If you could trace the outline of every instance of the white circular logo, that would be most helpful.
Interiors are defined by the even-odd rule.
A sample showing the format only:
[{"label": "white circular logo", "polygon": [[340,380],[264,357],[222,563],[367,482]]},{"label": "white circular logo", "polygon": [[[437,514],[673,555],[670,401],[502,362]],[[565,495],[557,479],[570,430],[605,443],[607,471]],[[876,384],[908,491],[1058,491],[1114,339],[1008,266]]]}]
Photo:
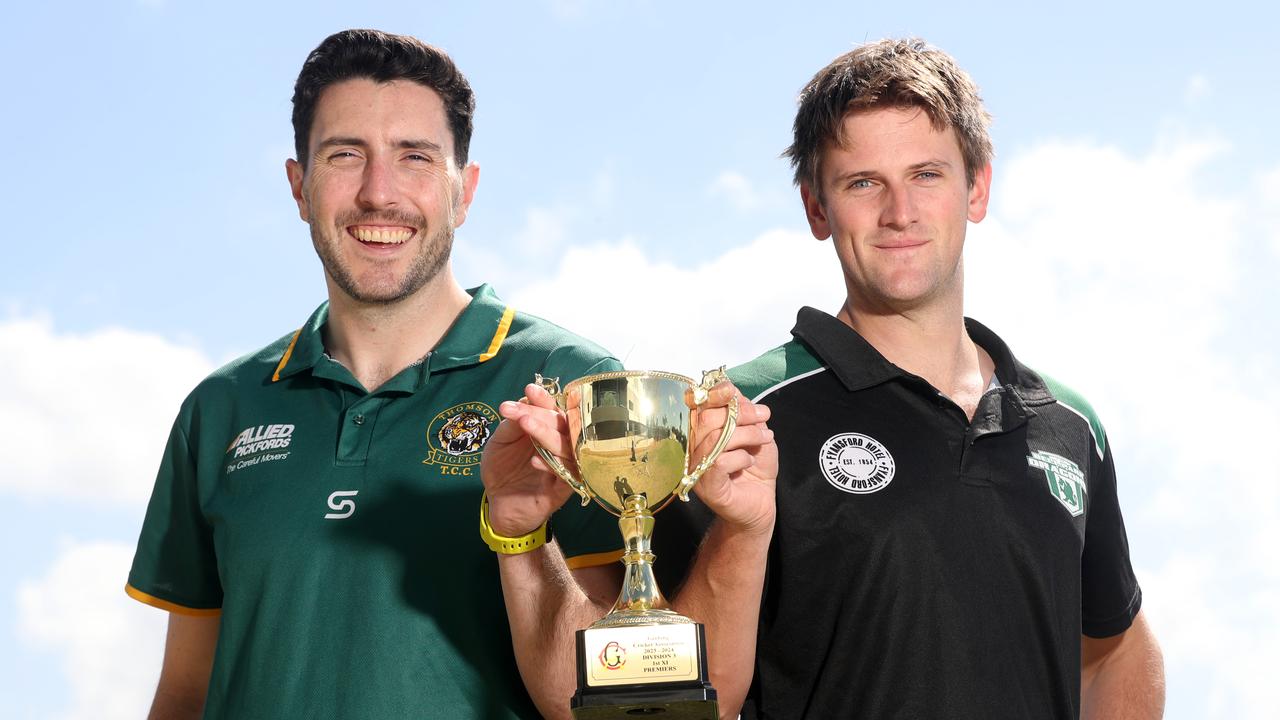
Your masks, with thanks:
[{"label": "white circular logo", "polygon": [[868,436],[855,433],[844,433],[830,437],[820,449],[819,462],[823,474],[830,484],[842,491],[857,494],[867,494],[883,489],[892,481],[895,473],[895,464],[892,456],[882,443]]}]

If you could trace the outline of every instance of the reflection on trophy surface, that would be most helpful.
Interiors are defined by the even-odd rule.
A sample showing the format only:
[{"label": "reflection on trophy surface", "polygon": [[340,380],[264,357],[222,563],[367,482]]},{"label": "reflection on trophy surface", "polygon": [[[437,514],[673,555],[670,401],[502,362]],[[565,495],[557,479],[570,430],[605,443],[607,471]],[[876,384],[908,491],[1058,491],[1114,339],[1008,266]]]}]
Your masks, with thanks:
[{"label": "reflection on trophy surface", "polygon": [[579,688],[571,703],[575,717],[580,720],[658,714],[665,718],[716,718],[715,692],[707,681],[705,642],[701,625],[670,610],[653,577],[651,543],[655,514],[676,497],[687,500],[689,491],[723,449],[733,431],[737,414],[736,398],[727,406],[728,416],[715,446],[698,465],[690,470],[691,454],[702,438],[697,437],[698,419],[710,388],[724,377],[723,368],[705,373],[702,383],[668,372],[623,371],[586,376],[568,384],[561,393],[557,380],[536,378],[567,414],[569,435],[578,469],[577,477],[544,449],[536,448],[548,465],[577,491],[585,505],[592,500],[618,517],[624,544],[625,581],[617,602],[607,615],[577,635]]}]

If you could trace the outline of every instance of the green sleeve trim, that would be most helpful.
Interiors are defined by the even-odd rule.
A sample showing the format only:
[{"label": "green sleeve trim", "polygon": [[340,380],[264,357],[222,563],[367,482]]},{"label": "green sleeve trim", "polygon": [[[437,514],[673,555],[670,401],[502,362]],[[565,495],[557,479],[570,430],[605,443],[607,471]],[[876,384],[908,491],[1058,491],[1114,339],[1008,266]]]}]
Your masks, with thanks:
[{"label": "green sleeve trim", "polygon": [[824,368],[821,362],[815,358],[802,343],[792,340],[765,353],[756,359],[729,371],[730,377],[745,397],[754,401],[773,388],[802,376]]},{"label": "green sleeve trim", "polygon": [[1087,422],[1094,440],[1100,457],[1105,456],[1106,448],[1106,436],[1105,431],[1094,409],[1080,394],[1058,381],[1041,373],[1042,378],[1057,402],[1079,416]]}]

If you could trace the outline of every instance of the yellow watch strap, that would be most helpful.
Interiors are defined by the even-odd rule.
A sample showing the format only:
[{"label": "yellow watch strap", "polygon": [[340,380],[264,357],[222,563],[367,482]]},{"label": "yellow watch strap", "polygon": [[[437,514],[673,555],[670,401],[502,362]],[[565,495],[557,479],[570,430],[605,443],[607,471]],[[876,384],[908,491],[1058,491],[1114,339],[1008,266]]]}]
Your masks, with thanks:
[{"label": "yellow watch strap", "polygon": [[481,538],[490,549],[499,554],[512,555],[527,553],[545,544],[549,539],[549,529],[547,521],[530,533],[523,536],[512,538],[496,535],[489,523],[489,505],[487,494],[482,494],[479,518],[479,529]]}]

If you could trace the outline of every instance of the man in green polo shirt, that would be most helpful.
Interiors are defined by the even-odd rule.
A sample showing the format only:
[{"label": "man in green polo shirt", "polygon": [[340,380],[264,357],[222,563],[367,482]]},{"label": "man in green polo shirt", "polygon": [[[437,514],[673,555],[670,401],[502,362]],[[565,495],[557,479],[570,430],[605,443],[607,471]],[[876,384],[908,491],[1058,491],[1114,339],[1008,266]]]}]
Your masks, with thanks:
[{"label": "man in green polo shirt", "polygon": [[[325,269],[328,298],[298,330],[210,375],[183,403],[169,439],[126,588],[132,597],[171,612],[164,662],[151,717],[279,718],[538,717],[516,671],[494,554],[476,537],[481,449],[498,428],[500,403],[519,396],[535,373],[566,379],[621,367],[617,360],[592,343],[506,305],[486,286],[464,291],[450,272],[452,231],[463,223],[478,182],[478,167],[467,160],[474,100],[467,81],[445,54],[414,39],[358,29],[329,36],[307,59],[295,87],[293,114],[297,159],[286,162],[291,191]],[[617,593],[621,541],[609,515],[570,504],[555,513],[550,547],[559,546],[579,587],[592,594]]]}]

